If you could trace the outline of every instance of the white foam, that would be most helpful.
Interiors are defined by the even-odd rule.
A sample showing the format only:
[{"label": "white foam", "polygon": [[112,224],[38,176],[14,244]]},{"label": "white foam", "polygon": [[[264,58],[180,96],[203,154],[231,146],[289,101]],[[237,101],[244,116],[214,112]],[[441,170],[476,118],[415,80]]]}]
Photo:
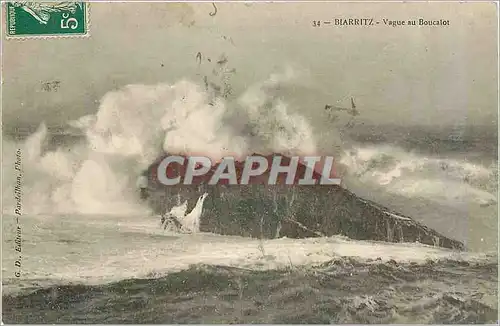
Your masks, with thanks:
[{"label": "white foam", "polygon": [[192,155],[200,152],[216,161],[227,154],[238,158],[256,152],[295,152],[299,154],[315,149],[315,142],[310,126],[304,118],[297,114],[289,114],[286,102],[274,100],[269,86],[279,87],[281,83],[291,82],[292,74],[270,76],[269,81],[257,84],[242,92],[239,103],[229,102],[222,98],[213,99],[210,93],[194,82],[183,80],[173,84],[141,85],[130,85],[105,94],[96,113],[68,123],[71,128],[79,128],[86,139],[86,143],[52,151],[45,150],[49,132],[44,124],[23,143],[4,143],[3,176],[4,211],[11,211],[15,203],[11,196],[16,180],[11,175],[12,164],[17,148],[21,148],[23,165],[23,208],[25,213],[36,214],[147,214],[149,210],[139,199],[135,185],[138,175],[164,151],[171,153]]},{"label": "white foam", "polygon": [[[447,258],[472,260],[485,258],[485,254],[460,253],[449,250],[417,244],[397,244],[368,241],[353,241],[340,236],[325,238],[303,239],[286,239],[264,240],[208,234],[183,235],[163,232],[156,219],[140,216],[125,218],[102,219],[98,215],[89,221],[90,217],[83,219],[74,217],[60,224],[57,218],[27,218],[24,237],[26,241],[23,247],[23,272],[22,279],[26,281],[46,278],[58,280],[92,283],[100,283],[127,278],[159,275],[188,268],[191,264],[211,264],[260,269],[271,269],[306,265],[325,262],[341,256],[353,256],[362,259],[374,259],[423,262],[427,259]],[[16,254],[7,244],[9,240],[7,235],[4,239],[4,279],[13,275],[14,261]],[[71,239],[71,245],[60,241],[64,239]],[[8,225],[3,224],[5,230],[14,225]]]},{"label": "white foam", "polygon": [[409,218],[405,217],[392,213],[388,212],[384,212],[387,214],[395,218],[403,220],[412,220]]},{"label": "white foam", "polygon": [[497,168],[495,164],[489,167],[479,165],[463,160],[445,158],[427,157],[422,154],[408,152],[398,147],[387,145],[377,145],[373,146],[360,147],[345,153],[339,162],[348,168],[348,172],[356,177],[360,181],[382,187],[387,192],[404,196],[408,198],[424,198],[446,204],[461,203],[474,203],[482,205],[496,203]]}]

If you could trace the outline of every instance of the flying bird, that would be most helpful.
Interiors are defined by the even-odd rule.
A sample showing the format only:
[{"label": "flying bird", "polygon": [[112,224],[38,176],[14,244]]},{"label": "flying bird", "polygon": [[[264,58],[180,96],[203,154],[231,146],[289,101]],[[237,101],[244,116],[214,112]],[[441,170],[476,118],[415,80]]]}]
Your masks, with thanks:
[{"label": "flying bird", "polygon": [[358,110],[357,111],[356,106],[352,97],[351,98],[351,108],[339,107],[326,104],[324,108],[326,110],[347,111],[349,114],[353,116],[357,116],[360,114]]}]

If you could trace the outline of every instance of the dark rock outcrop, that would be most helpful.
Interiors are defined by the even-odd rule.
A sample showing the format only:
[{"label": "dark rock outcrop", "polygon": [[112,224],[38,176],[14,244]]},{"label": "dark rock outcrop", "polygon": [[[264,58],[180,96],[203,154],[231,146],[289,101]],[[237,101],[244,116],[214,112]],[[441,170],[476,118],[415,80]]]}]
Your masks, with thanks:
[{"label": "dark rock outcrop", "polygon": [[[312,186],[294,185],[286,185],[280,174],[277,185],[266,185],[267,175],[263,175],[261,180],[254,180],[252,185],[232,185],[222,184],[211,186],[206,184],[217,165],[201,179],[196,180],[195,185],[187,185],[165,186],[158,183],[155,177],[159,160],[149,167],[150,177],[150,195],[149,202],[157,213],[162,213],[187,200],[189,212],[194,206],[199,196],[205,192],[209,194],[205,202],[200,224],[201,231],[227,235],[237,235],[250,237],[273,238],[285,236],[289,238],[299,238],[338,235],[344,235],[352,239],[394,242],[414,242],[461,250],[465,249],[461,242],[448,238],[408,217],[390,210],[373,202],[360,198],[348,190],[338,185],[316,185]],[[302,176],[305,170],[304,165],[299,165],[298,177]],[[244,163],[236,163],[237,174],[241,172]],[[172,165],[179,171],[182,167]],[[313,178],[317,179],[319,175],[315,174]]]}]

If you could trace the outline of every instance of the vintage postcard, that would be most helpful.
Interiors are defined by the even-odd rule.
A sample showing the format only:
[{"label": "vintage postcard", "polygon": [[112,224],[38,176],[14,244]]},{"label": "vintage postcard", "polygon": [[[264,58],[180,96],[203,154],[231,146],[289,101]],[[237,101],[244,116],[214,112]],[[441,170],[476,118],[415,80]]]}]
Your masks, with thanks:
[{"label": "vintage postcard", "polygon": [[6,324],[396,324],[497,324],[498,316],[498,2],[478,2],[36,2],[2,2],[2,283],[2,322]]}]

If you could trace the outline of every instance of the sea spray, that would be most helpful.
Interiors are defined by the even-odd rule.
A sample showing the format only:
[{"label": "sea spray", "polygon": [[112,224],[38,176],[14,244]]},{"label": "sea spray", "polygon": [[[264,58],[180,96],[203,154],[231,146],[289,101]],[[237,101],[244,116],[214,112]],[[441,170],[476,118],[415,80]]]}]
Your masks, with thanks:
[{"label": "sea spray", "polygon": [[[315,141],[310,127],[303,116],[289,113],[287,104],[273,95],[273,88],[279,88],[281,84],[294,83],[291,74],[275,74],[267,81],[255,85],[241,95],[235,103],[230,103],[221,98],[212,99],[200,85],[183,79],[175,84],[139,85],[129,85],[115,91],[108,92],[102,99],[96,114],[84,116],[77,120],[68,122],[68,128],[79,129],[85,136],[86,141],[67,148],[47,149],[46,144],[52,136],[43,122],[37,131],[20,144],[4,142],[4,165],[12,160],[7,159],[16,153],[11,148],[21,145],[25,153],[24,208],[27,214],[122,214],[144,215],[149,213],[150,209],[138,200],[135,187],[136,177],[157,157],[165,151],[180,154],[202,153],[216,160],[227,154],[241,156],[255,152],[278,152],[298,154],[309,154],[315,150]],[[4,174],[3,190],[13,186],[15,181]],[[5,209],[14,204],[4,197]],[[234,124],[235,117],[246,123]]]},{"label": "sea spray", "polygon": [[413,198],[419,197],[444,203],[470,202],[482,205],[496,205],[497,177],[498,179],[496,164],[488,167],[463,160],[434,157],[429,157],[422,154],[408,152],[398,147],[387,145],[377,145],[375,146],[356,147],[344,152],[339,163],[348,168],[347,173],[359,181],[381,187],[387,192]]}]

